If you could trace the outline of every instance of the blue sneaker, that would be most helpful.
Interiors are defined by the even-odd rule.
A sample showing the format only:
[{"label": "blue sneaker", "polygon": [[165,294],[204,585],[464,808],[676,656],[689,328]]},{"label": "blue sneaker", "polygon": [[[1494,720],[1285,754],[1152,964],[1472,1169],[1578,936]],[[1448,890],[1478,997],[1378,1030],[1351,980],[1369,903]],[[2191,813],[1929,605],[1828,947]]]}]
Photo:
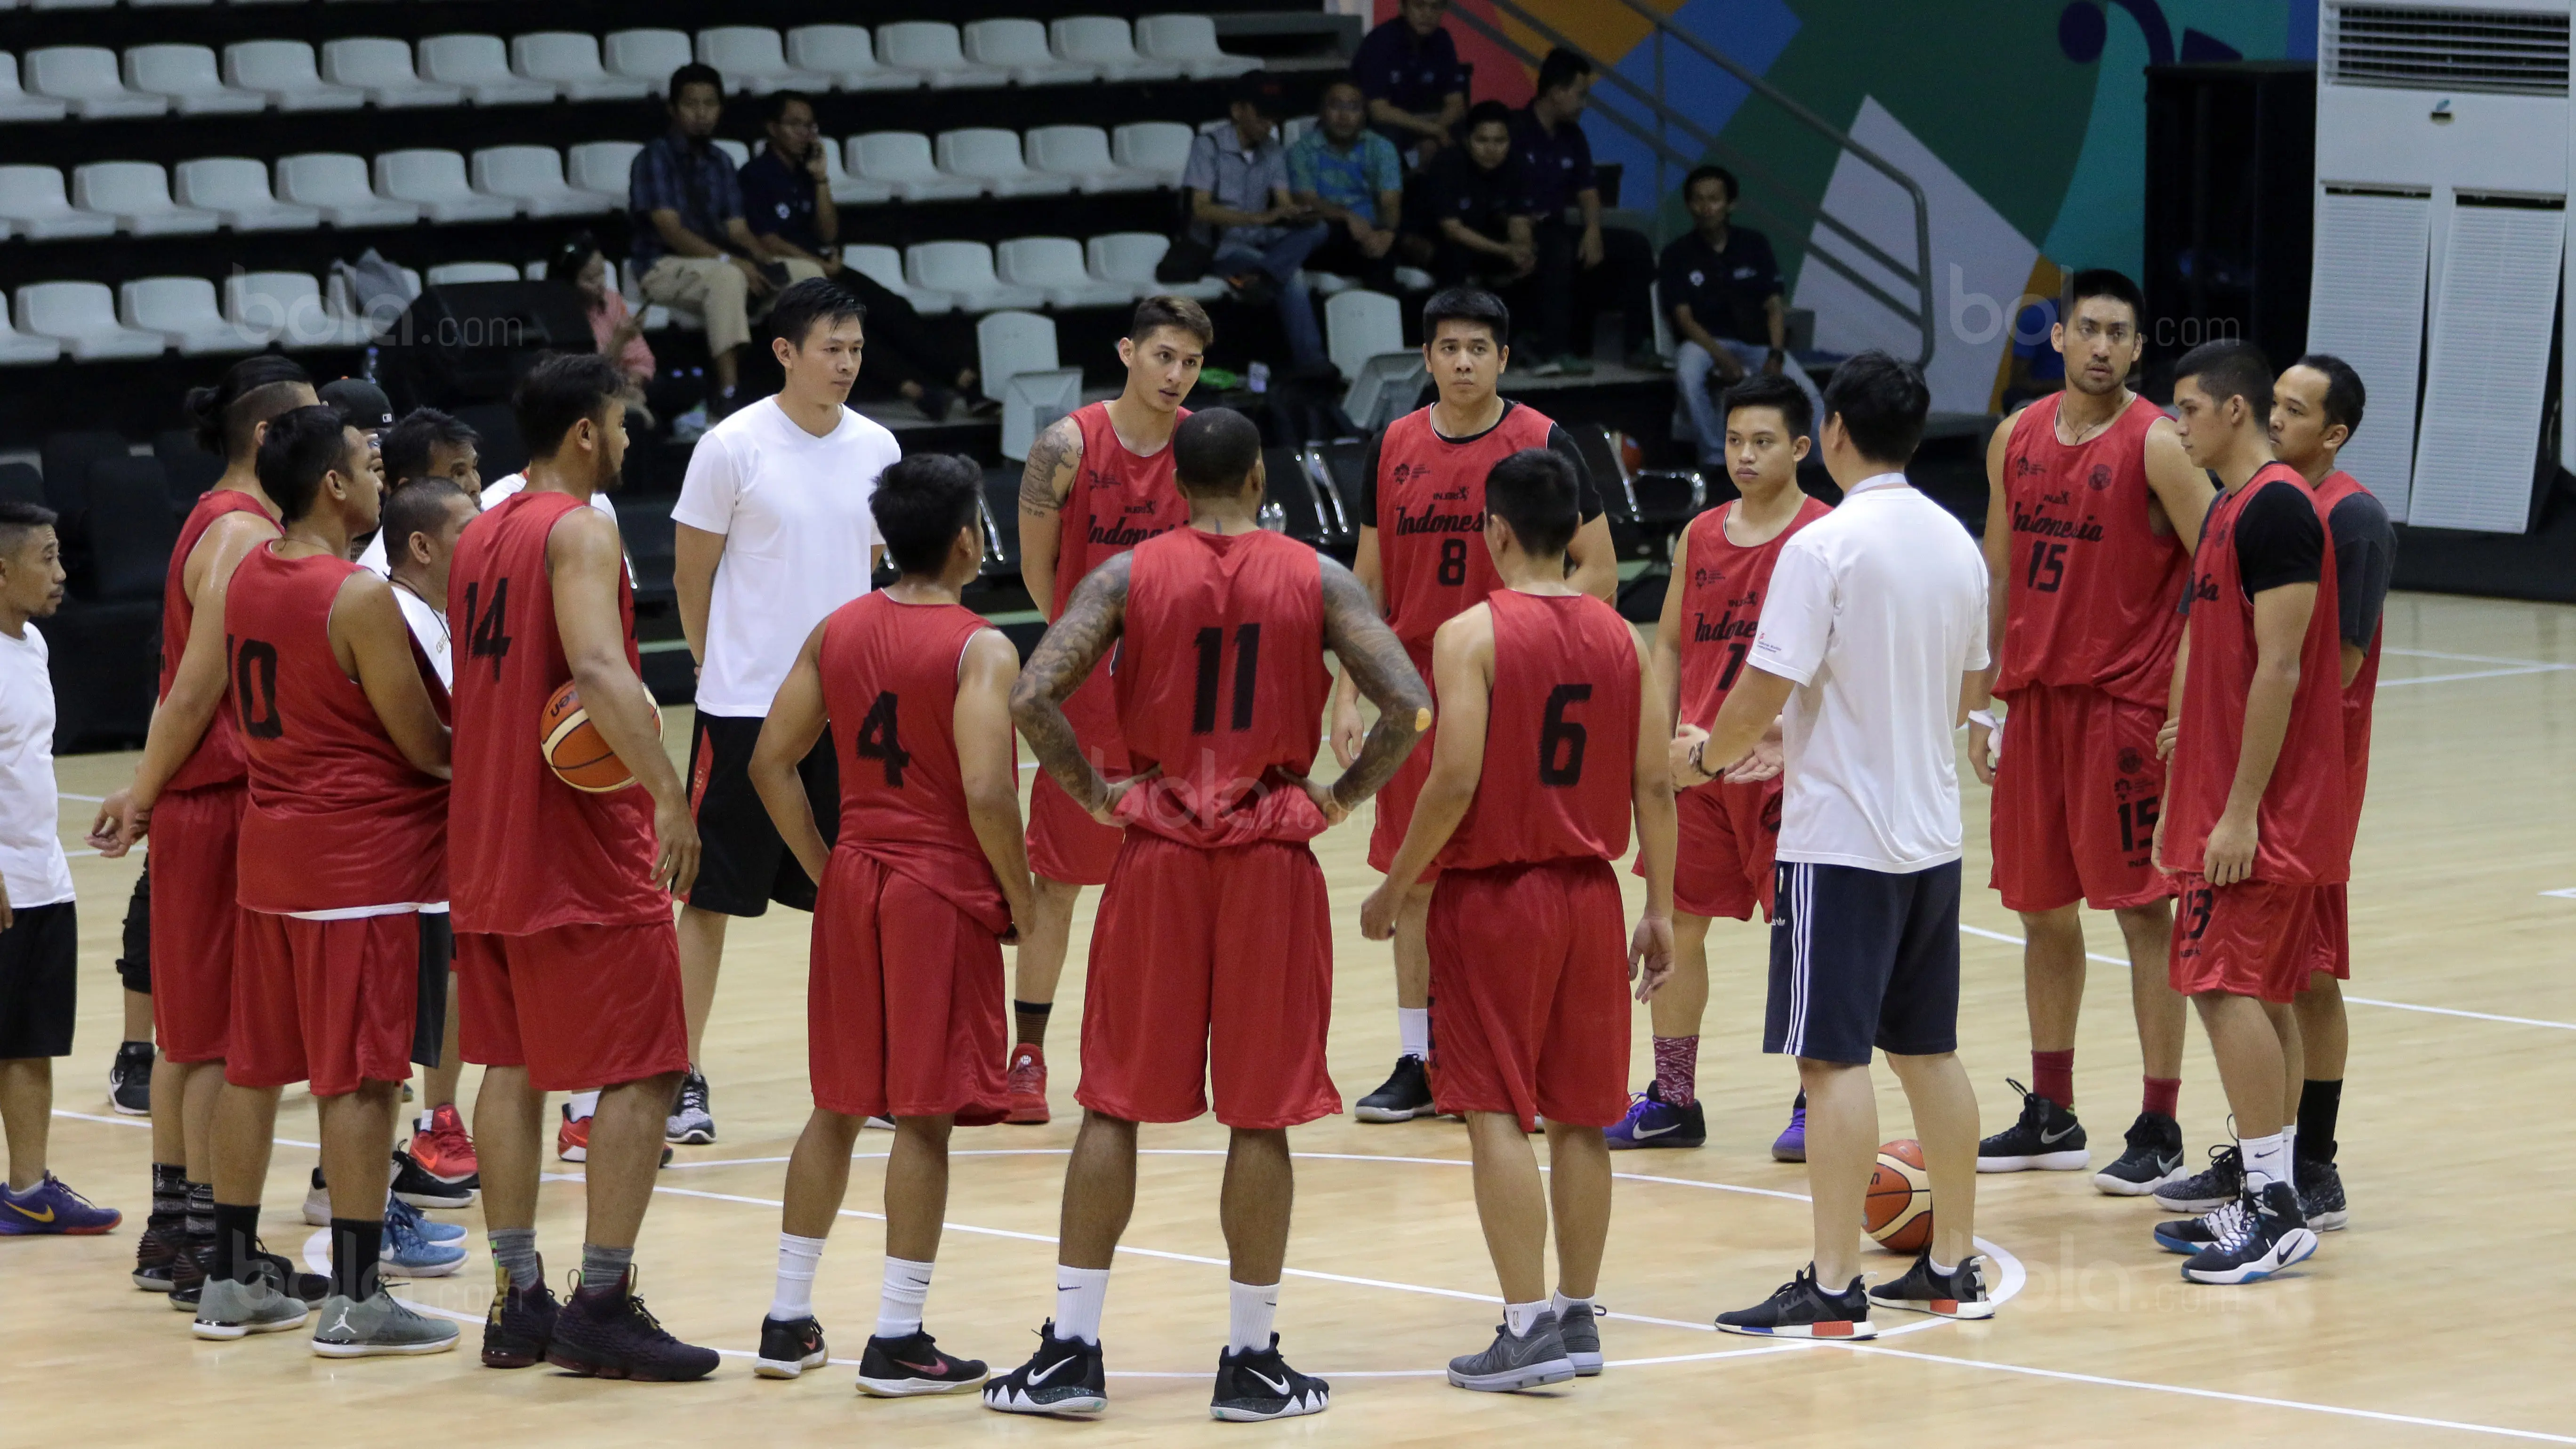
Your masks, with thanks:
[{"label": "blue sneaker", "polygon": [[414,1229],[414,1218],[390,1213],[385,1220],[380,1256],[380,1267],[385,1272],[414,1278],[445,1276],[456,1272],[467,1256],[466,1249],[456,1242],[433,1242]]},{"label": "blue sneaker", "polygon": [[1696,1148],[1704,1145],[1706,1135],[1703,1108],[1697,1101],[1685,1106],[1672,1105],[1661,1098],[1658,1084],[1651,1083],[1645,1091],[1635,1095],[1627,1115],[1620,1122],[1604,1129],[1606,1144],[1612,1151],[1645,1148]]},{"label": "blue sneaker", "polygon": [[122,1221],[121,1211],[94,1206],[47,1171],[40,1183],[20,1195],[0,1184],[0,1235],[102,1235],[116,1228]]},{"label": "blue sneaker", "polygon": [[1777,1162],[1806,1162],[1805,1133],[1806,1099],[1803,1090],[1795,1099],[1789,1123],[1771,1145],[1771,1155]]},{"label": "blue sneaker", "polygon": [[399,1218],[404,1221],[409,1230],[428,1242],[436,1244],[458,1243],[467,1237],[469,1231],[461,1225],[440,1222],[429,1218],[419,1209],[389,1193],[385,1218],[389,1224]]}]

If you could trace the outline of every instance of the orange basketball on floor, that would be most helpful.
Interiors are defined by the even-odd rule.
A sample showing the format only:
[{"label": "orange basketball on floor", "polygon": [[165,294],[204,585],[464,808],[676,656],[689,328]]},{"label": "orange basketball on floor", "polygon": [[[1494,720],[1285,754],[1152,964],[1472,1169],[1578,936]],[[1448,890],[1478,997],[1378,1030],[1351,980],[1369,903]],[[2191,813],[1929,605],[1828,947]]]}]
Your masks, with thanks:
[{"label": "orange basketball on floor", "polygon": [[[610,793],[634,784],[634,777],[590,721],[573,682],[569,680],[556,691],[541,714],[538,731],[541,754],[554,774],[569,786],[590,793]],[[655,704],[654,717],[658,735],[662,717]]]},{"label": "orange basketball on floor", "polygon": [[1893,1252],[1915,1253],[1929,1245],[1934,1230],[1929,1176],[1917,1140],[1902,1139],[1882,1144],[1865,1201],[1865,1226],[1873,1239]]}]

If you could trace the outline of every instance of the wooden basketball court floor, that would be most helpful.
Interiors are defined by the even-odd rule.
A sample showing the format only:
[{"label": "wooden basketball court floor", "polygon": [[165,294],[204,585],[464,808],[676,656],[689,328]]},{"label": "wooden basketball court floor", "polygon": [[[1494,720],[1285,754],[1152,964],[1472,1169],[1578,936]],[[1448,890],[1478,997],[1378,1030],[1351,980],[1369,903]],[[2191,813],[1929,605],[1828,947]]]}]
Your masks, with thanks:
[{"label": "wooden basketball court floor", "polygon": [[[125,1275],[146,1204],[146,1132],[108,1112],[102,1075],[117,1038],[116,935],[136,864],[80,857],[84,997],[76,1055],[59,1065],[52,1160],[67,1181],[128,1214],[114,1236],[0,1242],[0,1438],[15,1443],[186,1441],[209,1449],[292,1440],[547,1444],[1166,1441],[1435,1442],[1505,1434],[1608,1441],[1981,1444],[2038,1436],[2098,1444],[2576,1442],[2563,1304],[2576,1295],[2562,1208],[2576,1193],[2563,1107],[2576,1093],[2576,836],[2576,609],[2402,594],[2391,599],[2370,804],[2355,869],[2353,1050],[2340,1136],[2354,1224],[2284,1279],[2239,1289],[2189,1285],[2147,1235],[2158,1209],[2097,1194],[2084,1173],[1983,1177],[1979,1221],[2007,1300],[1993,1322],[1965,1326],[1884,1314],[1893,1332],[1866,1346],[1786,1346],[1714,1334],[1711,1315],[1758,1300],[1808,1257],[1804,1170],[1767,1157],[1794,1088],[1788,1063],[1758,1053],[1765,934],[1721,922],[1700,1071],[1711,1139],[1703,1150],[1624,1153],[1602,1295],[1609,1373],[1547,1393],[1487,1397],[1445,1386],[1446,1357],[1483,1347],[1498,1316],[1458,1125],[1321,1122],[1296,1132],[1299,1200],[1279,1323],[1291,1361],[1334,1382],[1331,1412],[1273,1427],[1212,1425],[1205,1416],[1209,1374],[1225,1330],[1224,1249],[1214,1212],[1224,1134],[1212,1121],[1146,1129],[1138,1203],[1107,1301],[1110,1414],[1089,1428],[989,1414],[971,1397],[882,1403],[855,1394],[852,1363],[873,1322],[882,1242],[876,1211],[887,1135],[868,1133],[816,1294],[836,1363],[791,1385],[754,1379],[748,1360],[771,1289],[783,1162],[807,1111],[803,1010],[807,917],[782,910],[735,927],[706,1054],[721,1137],[666,1169],[638,1250],[642,1293],[670,1329],[729,1354],[710,1382],[645,1387],[480,1368],[473,1353],[491,1282],[476,1209],[449,1216],[476,1229],[464,1272],[402,1289],[420,1307],[466,1320],[461,1351],[422,1360],[323,1361],[295,1333],[212,1346]],[[1014,1366],[1049,1308],[1059,1181],[1074,1127],[1087,895],[1053,1030],[1055,1123],[963,1131],[929,1324],[951,1351]],[[1985,889],[1985,791],[1969,781],[1962,1049],[1992,1131],[2019,1109],[2004,1081],[2027,1067],[2015,920]],[[1359,938],[1356,907],[1370,886],[1364,816],[1318,841],[1339,921],[1333,1069],[1346,1100],[1372,1089],[1396,1054],[1386,949]],[[2078,1059],[2078,1097],[2099,1166],[2134,1112],[2138,1061],[2110,921],[2087,918],[2096,963]],[[289,1093],[267,1200],[268,1242],[320,1264],[323,1242],[297,1215],[316,1135],[310,1099]],[[539,1237],[558,1273],[576,1259],[583,1203],[579,1167],[550,1161]],[[2224,1100],[2195,1025],[2181,1109],[2193,1161],[2225,1130]],[[130,755],[65,760],[64,790],[95,797],[128,777]],[[1879,1072],[1883,1136],[1909,1134],[1902,1094]],[[93,806],[67,798],[62,829],[74,850]],[[1638,1010],[1633,1079],[1651,1069],[1643,1009]]]}]

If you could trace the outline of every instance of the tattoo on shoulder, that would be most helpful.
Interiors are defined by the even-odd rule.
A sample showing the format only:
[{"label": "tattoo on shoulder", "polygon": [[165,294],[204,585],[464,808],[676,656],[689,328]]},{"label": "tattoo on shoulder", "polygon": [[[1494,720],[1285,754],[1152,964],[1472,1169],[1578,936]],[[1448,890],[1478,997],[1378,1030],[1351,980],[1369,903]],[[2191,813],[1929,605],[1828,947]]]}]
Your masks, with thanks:
[{"label": "tattoo on shoulder", "polygon": [[1053,514],[1059,510],[1069,490],[1073,472],[1083,453],[1081,434],[1073,419],[1065,417],[1046,429],[1033,444],[1025,467],[1018,502],[1022,510],[1038,514]]}]

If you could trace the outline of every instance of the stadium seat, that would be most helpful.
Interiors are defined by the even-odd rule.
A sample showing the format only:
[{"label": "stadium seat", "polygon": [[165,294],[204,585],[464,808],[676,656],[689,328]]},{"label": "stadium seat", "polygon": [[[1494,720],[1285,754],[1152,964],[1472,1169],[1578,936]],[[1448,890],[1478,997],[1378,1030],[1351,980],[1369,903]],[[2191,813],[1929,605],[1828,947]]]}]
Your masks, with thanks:
[{"label": "stadium seat", "polygon": [[1155,271],[1170,248],[1171,238],[1160,233],[1124,232],[1092,237],[1085,246],[1088,269],[1096,277],[1122,284],[1135,299],[1158,294],[1184,295],[1203,302],[1219,299],[1229,292],[1223,280],[1211,276],[1176,284],[1159,281]]},{"label": "stadium seat", "polygon": [[644,149],[640,143],[628,141],[596,141],[576,144],[568,149],[566,160],[567,182],[576,189],[597,194],[608,203],[607,209],[624,210],[630,193],[631,174],[634,158]]},{"label": "stadium seat", "polygon": [[109,236],[117,231],[114,217],[73,209],[68,200],[62,173],[48,166],[0,165],[0,219],[5,219],[18,235],[37,240]]},{"label": "stadium seat", "polygon": [[364,324],[327,308],[316,278],[299,272],[240,272],[224,280],[225,316],[236,324],[268,331],[277,344],[290,350],[367,344],[373,336]]},{"label": "stadium seat", "polygon": [[157,457],[130,453],[94,462],[84,485],[91,556],[90,595],[102,602],[157,601],[161,595],[180,523],[169,506],[168,480]]},{"label": "stadium seat", "polygon": [[214,4],[216,0],[125,0],[128,5],[135,8],[156,7],[207,7]]},{"label": "stadium seat", "polygon": [[603,63],[611,75],[647,81],[652,95],[660,95],[674,71],[694,58],[689,36],[681,31],[670,29],[630,29],[607,33],[602,42]]},{"label": "stadium seat", "polygon": [[1280,143],[1283,148],[1293,147],[1319,122],[1317,117],[1308,115],[1288,117],[1280,126]]},{"label": "stadium seat", "polygon": [[372,103],[381,108],[442,107],[458,105],[465,99],[461,87],[422,79],[415,69],[412,48],[399,39],[371,37],[337,39],[326,42],[321,49],[321,72],[328,81],[364,91]]},{"label": "stadium seat", "polygon": [[971,241],[938,241],[915,244],[905,249],[906,276],[915,287],[951,293],[964,310],[980,313],[1005,308],[1033,308],[1045,304],[1045,293],[1039,289],[1005,284],[996,275],[992,252],[984,243]]},{"label": "stadium seat", "polygon": [[346,153],[305,153],[283,157],[276,164],[277,192],[287,203],[315,208],[329,224],[340,229],[408,225],[421,219],[423,210],[419,205],[378,195],[371,184],[366,159]]},{"label": "stadium seat", "polygon": [[1372,291],[1348,290],[1329,298],[1323,308],[1328,357],[1346,378],[1358,378],[1369,359],[1378,355],[1407,352],[1403,339],[1401,306],[1394,297]]},{"label": "stadium seat", "polygon": [[461,284],[520,281],[523,277],[521,270],[506,263],[470,261],[433,265],[425,271],[425,282],[432,287]]},{"label": "stadium seat", "polygon": [[126,327],[117,321],[112,293],[104,283],[69,281],[28,284],[16,292],[16,324],[20,332],[54,339],[71,358],[83,361],[160,356],[169,345],[162,333]]},{"label": "stadium seat", "polygon": [[321,226],[323,217],[318,208],[281,203],[273,196],[267,167],[259,161],[246,158],[201,158],[180,162],[173,171],[174,192],[180,204],[217,213],[225,227],[238,232],[312,229]]},{"label": "stadium seat", "polygon": [[109,429],[84,428],[45,432],[41,440],[40,453],[44,505],[66,515],[84,514],[88,508],[87,483],[94,468],[109,460],[132,456],[132,443],[120,433]]},{"label": "stadium seat", "polygon": [[1139,53],[1151,60],[1180,64],[1189,78],[1200,79],[1232,77],[1261,67],[1258,58],[1228,54],[1220,49],[1213,20],[1204,14],[1165,14],[1140,17],[1135,23],[1134,36]]},{"label": "stadium seat", "polygon": [[829,73],[804,71],[789,63],[779,31],[761,26],[719,26],[697,32],[696,53],[698,60],[719,70],[729,88],[738,93],[765,95],[780,90],[822,91],[831,88],[832,77]]},{"label": "stadium seat", "polygon": [[880,204],[893,198],[892,188],[886,184],[852,175],[844,166],[844,149],[842,143],[826,137],[819,140],[825,159],[832,199],[838,205]]},{"label": "stadium seat", "polygon": [[49,121],[63,119],[70,109],[68,103],[57,98],[27,94],[21,85],[17,58],[12,54],[0,53],[0,121]]},{"label": "stadium seat", "polygon": [[959,28],[943,22],[911,21],[882,24],[875,34],[882,62],[917,72],[931,88],[1003,85],[1009,78],[1005,72],[970,61],[963,54]]},{"label": "stadium seat", "polygon": [[752,154],[749,144],[732,138],[718,137],[712,140],[712,144],[719,150],[724,152],[738,170],[752,159]]},{"label": "stadium seat", "polygon": [[923,316],[947,315],[957,309],[957,300],[947,293],[915,286],[905,277],[902,258],[892,246],[869,244],[849,244],[842,249],[844,264],[902,298]]},{"label": "stadium seat", "polygon": [[517,215],[521,207],[514,199],[479,193],[468,182],[465,157],[456,151],[428,148],[389,151],[374,158],[376,188],[389,198],[417,203],[428,220],[441,223],[508,220]]},{"label": "stadium seat", "polygon": [[118,0],[27,0],[30,9],[41,10],[102,9],[112,7]]},{"label": "stadium seat", "polygon": [[101,47],[63,46],[27,51],[25,58],[25,78],[29,90],[65,103],[70,115],[83,119],[99,119],[163,115],[171,108],[168,96],[138,93],[127,88],[120,77],[117,52]]},{"label": "stadium seat", "polygon": [[1003,310],[981,318],[977,324],[978,368],[983,388],[1002,403],[1000,452],[1007,459],[1024,460],[1039,433],[1080,404],[1081,370],[1059,367],[1055,324],[1049,319],[1025,311]]},{"label": "stadium seat", "polygon": [[1099,127],[1086,125],[1055,125],[1032,128],[1024,138],[1028,165],[1039,173],[1070,178],[1077,190],[1087,194],[1153,189],[1164,182],[1156,173],[1122,167],[1112,157],[1108,133]]},{"label": "stadium seat", "polygon": [[973,127],[943,132],[936,139],[936,156],[940,171],[975,180],[987,193],[999,197],[1066,194],[1076,189],[1072,178],[1031,171],[1023,158],[1019,134],[1005,128]]},{"label": "stadium seat", "polygon": [[1054,52],[1067,59],[1090,65],[1112,82],[1179,78],[1186,69],[1181,62],[1148,58],[1138,53],[1127,20],[1113,16],[1090,15],[1060,18],[1051,22],[1050,31]]},{"label": "stadium seat", "polygon": [[1001,241],[995,248],[996,275],[1004,283],[1042,289],[1048,306],[1055,308],[1122,305],[1135,299],[1132,289],[1124,283],[1094,276],[1086,264],[1082,243],[1067,237],[1023,237]]},{"label": "stadium seat", "polygon": [[279,110],[290,112],[358,109],[366,103],[367,93],[356,88],[329,84],[322,80],[312,46],[296,40],[259,40],[230,44],[224,51],[223,74],[226,82],[237,89],[264,92]]},{"label": "stadium seat", "polygon": [[180,207],[171,200],[167,173],[157,163],[121,161],[96,163],[78,168],[73,173],[73,200],[81,209],[114,217],[121,231],[134,236],[201,234],[216,231],[222,220],[215,212]]},{"label": "stadium seat", "polygon": [[10,325],[5,309],[0,309],[0,365],[40,365],[60,359],[63,349],[60,340],[20,333]]},{"label": "stadium seat", "polygon": [[132,47],[123,54],[123,70],[126,83],[135,92],[168,96],[173,113],[184,116],[251,113],[266,110],[269,101],[263,93],[228,88],[222,81],[215,52],[204,45],[154,44]]},{"label": "stadium seat", "polygon": [[876,57],[867,29],[856,25],[824,24],[797,28],[786,32],[786,55],[798,69],[831,75],[835,88],[850,92],[921,87],[925,78],[917,72],[882,65]]},{"label": "stadium seat", "polygon": [[401,268],[405,282],[405,293],[399,305],[388,304],[384,299],[379,299],[372,315],[362,314],[356,303],[345,276],[335,271],[324,287],[325,313],[345,330],[359,335],[372,337],[380,327],[390,333],[411,300],[416,299],[424,285],[420,274],[408,268]]},{"label": "stadium seat", "polygon": [[162,334],[183,356],[258,351],[270,341],[269,332],[229,322],[220,314],[215,284],[201,277],[164,276],[142,278],[122,283],[119,288],[119,317],[126,327]]},{"label": "stadium seat", "polygon": [[465,33],[425,37],[419,44],[422,69],[432,80],[461,88],[468,99],[478,106],[545,104],[557,98],[554,85],[511,72],[506,47],[497,35]]},{"label": "stadium seat", "polygon": [[641,99],[656,94],[658,88],[644,79],[610,74],[602,65],[599,41],[587,33],[556,31],[520,35],[510,40],[511,67],[521,76],[551,85],[568,101]]},{"label": "stadium seat", "polygon": [[512,145],[477,150],[471,158],[471,177],[475,191],[518,201],[524,214],[533,218],[587,215],[623,209],[624,199],[567,185],[561,156],[548,146]]},{"label": "stadium seat", "polygon": [[1195,133],[1189,125],[1176,122],[1138,122],[1119,126],[1112,134],[1112,156],[1120,166],[1154,175],[1162,185],[1177,186],[1184,171]]},{"label": "stadium seat", "polygon": [[[45,507],[42,474],[36,465],[22,461],[0,462],[0,501],[25,503]],[[7,325],[4,315],[0,315],[0,339],[14,338],[16,334]],[[0,361],[8,360],[4,353],[0,353]],[[0,314],[5,314],[5,308],[0,308]]]},{"label": "stadium seat", "polygon": [[976,180],[942,173],[934,163],[930,138],[918,132],[873,132],[850,138],[847,145],[849,169],[859,177],[886,185],[895,197],[907,201],[921,201],[974,198],[982,193],[982,184]]},{"label": "stadium seat", "polygon": [[1012,82],[1023,86],[1086,83],[1100,79],[1098,69],[1065,60],[1050,51],[1045,25],[1031,19],[989,19],[968,23],[962,30],[962,51],[968,60],[1005,71]]}]

